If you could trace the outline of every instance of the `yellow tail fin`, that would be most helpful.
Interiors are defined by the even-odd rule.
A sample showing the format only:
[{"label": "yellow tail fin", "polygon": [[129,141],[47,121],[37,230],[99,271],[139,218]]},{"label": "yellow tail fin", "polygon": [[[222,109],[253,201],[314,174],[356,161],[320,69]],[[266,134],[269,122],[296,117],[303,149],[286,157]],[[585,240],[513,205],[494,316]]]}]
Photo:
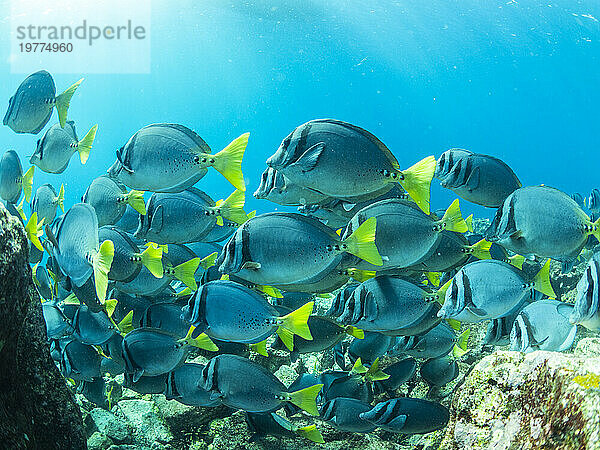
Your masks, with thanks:
[{"label": "yellow tail fin", "polygon": [[272,286],[266,285],[256,285],[255,287],[258,291],[262,292],[268,296],[274,298],[283,298],[283,295],[280,290]]},{"label": "yellow tail fin", "polygon": [[469,232],[473,232],[473,223],[472,225],[473,219],[473,214],[470,214],[465,220],[466,226],[467,224],[467,229]]},{"label": "yellow tail fin", "polygon": [[456,331],[460,330],[461,324],[461,322],[455,319],[446,319],[446,321],[451,328],[455,331]]},{"label": "yellow tail fin", "polygon": [[267,341],[266,339],[257,343],[253,344],[250,345],[250,349],[256,353],[257,353],[262,356],[268,357],[267,346],[266,348]]},{"label": "yellow tail fin", "polygon": [[375,244],[376,232],[376,217],[371,217],[364,222],[347,238],[342,242],[348,246],[347,252],[352,254],[374,265],[382,265],[383,261]]},{"label": "yellow tail fin", "polygon": [[308,426],[298,428],[296,432],[298,435],[316,443],[321,443],[321,444],[325,443],[321,433],[316,427],[317,426],[313,424]]},{"label": "yellow tail fin", "polygon": [[187,335],[180,341],[182,341],[194,347],[210,351],[218,351],[219,349],[210,338],[209,336],[204,333],[202,333],[194,339],[191,337],[193,332],[196,327],[192,325],[188,331]]},{"label": "yellow tail fin", "polygon": [[319,415],[316,403],[316,398],[323,386],[323,384],[318,384],[288,394],[287,400],[303,410],[314,416]]},{"label": "yellow tail fin", "polygon": [[25,227],[25,230],[27,237],[34,245],[39,250],[43,252],[43,247],[39,238],[39,237],[43,235],[43,220],[38,225],[37,218],[37,212],[33,212],[33,213]]},{"label": "yellow tail fin", "polygon": [[441,273],[439,272],[425,272],[425,274],[427,278],[432,285],[436,287],[439,287],[441,277]]},{"label": "yellow tail fin", "polygon": [[403,177],[399,182],[409,195],[422,210],[428,215],[430,211],[430,186],[436,166],[436,161],[434,156],[429,156],[418,162],[408,169],[402,172]]},{"label": "yellow tail fin", "polygon": [[97,130],[98,126],[97,124],[92,127],[84,137],[84,138],[80,140],[77,144],[77,150],[79,154],[81,163],[85,165],[89,157],[91,150],[95,137]]},{"label": "yellow tail fin", "polygon": [[233,141],[221,151],[214,155],[215,163],[214,161],[213,167],[219,172],[237,189],[241,191],[246,191],[241,165],[243,157],[248,141],[249,133],[244,133]]},{"label": "yellow tail fin", "polygon": [[226,200],[216,206],[221,211],[221,216],[217,216],[217,225],[223,226],[223,218],[233,221],[240,225],[247,221],[248,217],[243,209],[245,202],[245,191],[238,190],[236,189]]},{"label": "yellow tail fin", "polygon": [[364,378],[369,381],[381,381],[389,378],[390,376],[382,371],[379,367],[379,358],[377,358],[372,364],[364,375]]},{"label": "yellow tail fin", "polygon": [[26,215],[23,209],[23,204],[25,200],[24,196],[16,207],[16,209],[23,221],[25,221],[27,220]]},{"label": "yellow tail fin", "polygon": [[60,126],[64,128],[66,121],[67,117],[67,113],[70,103],[71,98],[83,80],[82,78],[71,86],[61,94],[56,97],[56,103],[55,103],[58,114]]},{"label": "yellow tail fin", "polygon": [[117,305],[118,301],[117,299],[109,299],[104,302],[104,307],[106,312],[109,317],[113,317],[112,316]]},{"label": "yellow tail fin", "polygon": [[358,339],[364,339],[364,332],[363,330],[350,325],[349,325],[345,327],[345,333]]},{"label": "yellow tail fin", "polygon": [[374,271],[362,270],[354,268],[351,268],[347,270],[347,274],[352,278],[361,283],[376,276],[376,272]]},{"label": "yellow tail fin", "polygon": [[194,275],[199,266],[201,261],[200,258],[194,258],[175,267],[173,272],[175,277],[193,290],[197,290],[197,284]]},{"label": "yellow tail fin", "polygon": [[295,334],[307,340],[311,340],[313,339],[307,323],[309,317],[312,313],[314,305],[314,302],[309,302],[296,310],[278,319],[281,321],[281,327],[283,327]]},{"label": "yellow tail fin", "polygon": [[133,310],[132,310],[127,313],[127,315],[117,324],[117,328],[120,330],[121,334],[125,335],[134,329],[132,320],[133,318]]},{"label": "yellow tail fin", "polygon": [[292,332],[281,326],[277,328],[276,332],[279,337],[286,347],[290,352],[293,351],[294,347],[293,343],[294,335]]},{"label": "yellow tail fin", "polygon": [[551,285],[549,276],[550,260],[549,258],[541,269],[535,276],[533,281],[534,283],[534,289],[546,295],[551,298],[556,298],[556,295]]},{"label": "yellow tail fin", "polygon": [[144,191],[132,190],[126,194],[126,203],[128,204],[139,213],[142,215],[146,215],[147,210],[144,198]]},{"label": "yellow tail fin", "polygon": [[368,369],[363,365],[360,356],[355,362],[351,370],[351,373],[358,374],[364,374],[368,372]]},{"label": "yellow tail fin", "polygon": [[453,348],[452,353],[455,358],[459,358],[465,354],[469,352],[468,346],[467,346],[470,333],[470,329],[466,329],[457,339],[457,341]]},{"label": "yellow tail fin", "polygon": [[33,179],[35,166],[31,166],[22,177],[22,187],[25,198],[25,200],[29,203],[31,199],[33,183]]},{"label": "yellow tail fin", "polygon": [[211,267],[214,266],[218,256],[218,252],[213,252],[201,260],[200,263],[201,267],[205,270],[207,270]]},{"label": "yellow tail fin", "polygon": [[445,212],[442,218],[439,222],[445,224],[445,229],[449,231],[453,231],[463,233],[467,231],[467,225],[462,217],[459,203],[459,199],[455,199]]},{"label": "yellow tail fin", "polygon": [[62,211],[64,214],[64,195],[65,193],[64,186],[62,183],[61,185],[58,196],[55,201],[58,206]]},{"label": "yellow tail fin", "polygon": [[471,249],[473,256],[479,259],[491,259],[490,250],[492,243],[483,239],[468,247]]},{"label": "yellow tail fin", "polygon": [[521,255],[516,254],[508,258],[508,262],[515,267],[516,267],[522,270],[523,264],[525,260],[525,257]]},{"label": "yellow tail fin", "polygon": [[444,304],[445,300],[446,293],[452,282],[452,279],[450,279],[441,287],[436,291],[435,292],[435,300],[442,305]]},{"label": "yellow tail fin", "polygon": [[108,276],[112,263],[114,255],[114,245],[112,241],[106,239],[100,246],[99,250],[93,258],[93,269],[96,289],[96,293],[100,302],[103,304],[106,298],[106,293],[108,285]]},{"label": "yellow tail fin", "polygon": [[162,249],[158,247],[152,246],[148,246],[140,255],[142,263],[151,273],[154,277],[158,278],[162,278],[164,274],[164,270],[162,262]]}]

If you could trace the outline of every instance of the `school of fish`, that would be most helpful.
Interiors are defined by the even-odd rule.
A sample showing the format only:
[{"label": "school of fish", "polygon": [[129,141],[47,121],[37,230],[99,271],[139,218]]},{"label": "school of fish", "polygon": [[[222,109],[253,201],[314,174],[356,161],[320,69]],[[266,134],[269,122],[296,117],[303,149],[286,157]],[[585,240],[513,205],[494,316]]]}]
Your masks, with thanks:
[{"label": "school of fish", "polygon": [[[565,351],[573,345],[578,326],[600,332],[600,256],[590,251],[600,237],[600,191],[595,189],[588,198],[546,186],[523,186],[509,165],[495,157],[455,148],[415,161],[399,152],[400,161],[376,136],[355,125],[332,119],[312,120],[293,129],[268,160],[254,196],[280,206],[297,208],[297,212],[245,212],[246,187],[241,164],[250,136],[246,132],[216,153],[197,133],[181,124],[155,123],[134,132],[117,152],[115,164],[99,172],[80,201],[67,206],[65,188],[59,181],[33,189],[34,167],[51,174],[62,174],[76,152],[82,165],[87,163],[99,125],[92,125],[81,140],[67,110],[81,79],[58,95],[51,74],[40,70],[25,79],[11,98],[3,123],[17,133],[40,134],[57,110],[58,122],[46,129],[34,150],[25,173],[17,151],[7,150],[0,160],[0,196],[9,212],[21,220],[29,241],[33,278],[40,294],[51,354],[65,378],[74,380],[91,402],[106,406],[103,374],[124,374],[124,386],[141,393],[161,393],[186,405],[208,407],[222,405],[245,411],[247,423],[257,436],[303,437],[322,444],[319,421],[324,421],[341,431],[364,433],[379,429],[394,433],[423,434],[444,428],[449,421],[449,409],[431,400],[398,396],[397,389],[418,373],[431,386],[443,386],[458,377],[457,360],[468,352],[469,323],[488,322],[485,344],[504,345],[522,353],[537,350]],[[331,352],[336,365],[320,373],[303,373],[287,388],[260,360],[273,351],[286,351],[293,362],[302,354]],[[441,211],[430,209],[430,187],[433,177],[462,200],[497,210],[489,227],[482,235],[473,233],[472,217],[463,218],[458,198]],[[549,260],[560,261],[565,272],[584,259],[588,264],[578,285],[575,305],[557,300],[550,277]],[[202,178],[210,171],[218,171],[231,186],[231,195],[217,201],[202,189]],[[298,413],[313,416],[313,425],[297,426],[291,418]],[[199,354],[209,359],[206,364],[189,361]],[[381,357],[396,357],[394,364],[382,365]]]}]

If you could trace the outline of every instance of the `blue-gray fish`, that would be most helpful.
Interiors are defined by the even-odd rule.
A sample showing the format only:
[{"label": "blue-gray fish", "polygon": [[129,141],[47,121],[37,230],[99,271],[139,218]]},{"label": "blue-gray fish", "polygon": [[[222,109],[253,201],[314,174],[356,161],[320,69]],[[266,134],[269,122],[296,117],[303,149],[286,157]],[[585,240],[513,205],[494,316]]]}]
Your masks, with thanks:
[{"label": "blue-gray fish", "polygon": [[37,189],[32,199],[31,208],[32,213],[37,211],[37,217],[39,222],[43,221],[46,224],[50,224],[55,220],[57,209],[59,206],[64,214],[64,185],[61,185],[58,195],[51,184],[44,184]]},{"label": "blue-gray fish", "polygon": [[338,319],[342,323],[355,326],[366,331],[376,331],[391,335],[411,335],[428,331],[441,321],[436,316],[440,306],[436,300],[441,296],[442,292],[428,292],[404,279],[387,276],[379,276],[361,284],[352,294],[346,302],[344,310]]},{"label": "blue-gray fish", "polygon": [[73,328],[69,320],[57,306],[47,301],[42,304],[42,311],[46,327],[46,331],[48,339],[56,339],[68,336],[73,333]]},{"label": "blue-gray fish", "polygon": [[444,428],[447,424],[449,420],[449,412],[447,408],[440,404],[427,400],[416,398],[396,398],[383,402],[379,403],[369,411],[360,414],[361,419],[365,420],[387,431],[405,434],[424,434]]},{"label": "blue-gray fish", "polygon": [[94,312],[89,309],[86,305],[81,305],[76,312],[73,320],[74,336],[82,343],[90,345],[101,345],[105,343],[117,333],[117,329],[104,311]]},{"label": "blue-gray fish", "polygon": [[320,411],[320,418],[329,423],[337,429],[341,431],[364,433],[370,433],[378,427],[362,418],[361,415],[367,412],[371,409],[371,405],[353,398],[346,398],[340,397],[329,401],[323,404]]},{"label": "blue-gray fish", "polygon": [[265,199],[277,204],[282,205],[295,206],[315,204],[331,198],[326,195],[311,189],[306,188],[302,186],[292,182],[279,172],[269,166],[263,173],[261,177],[261,183],[253,195],[258,199]]},{"label": "blue-gray fish", "polygon": [[574,309],[572,305],[553,299],[543,299],[534,302],[523,308],[515,320],[510,336],[510,349],[514,351],[529,352],[537,350],[556,351],[563,351],[569,349],[572,345],[576,336],[577,326],[571,323],[569,319]]},{"label": "blue-gray fish", "polygon": [[122,345],[122,353],[125,363],[127,372],[133,375],[133,382],[137,382],[141,376],[155,376],[170,372],[183,363],[192,343],[189,336],[181,338],[162,330],[151,328],[140,328],[132,330],[124,337]]},{"label": "blue-gray fish", "polygon": [[51,117],[53,109],[56,107],[61,126],[65,126],[70,101],[75,91],[83,80],[79,80],[60,95],[56,96],[56,90],[53,78],[47,71],[41,70],[30,75],[21,83],[16,92],[9,100],[9,106],[2,123],[8,126],[17,133],[27,133],[36,134],[44,127]]},{"label": "blue-gray fish", "polygon": [[37,141],[37,147],[30,159],[30,163],[37,166],[44,172],[59,174],[65,171],[73,154],[77,152],[79,153],[81,164],[86,164],[94,141],[98,126],[95,124],[81,140],[78,139],[73,121],[68,121],[65,125],[55,124],[46,131],[41,139]]},{"label": "blue-gray fish", "polygon": [[443,153],[437,161],[435,177],[441,180],[441,185],[451,190],[464,199],[477,204],[488,207],[499,207],[512,192],[521,187],[521,183],[510,167],[504,162],[492,156],[475,153],[461,149],[450,149]]},{"label": "blue-gray fish", "polygon": [[148,328],[156,328],[173,334],[177,336],[181,336],[186,334],[190,328],[190,324],[182,318],[182,307],[181,302],[174,303],[168,302],[158,302],[148,306],[145,310],[141,319],[141,326]]},{"label": "blue-gray fish", "polygon": [[467,232],[467,226],[461,215],[458,198],[450,205],[441,219],[425,214],[411,202],[399,199],[387,199],[372,204],[360,210],[349,222],[342,237],[348,236],[367,220],[375,218],[377,222],[375,243],[384,263],[379,267],[363,262],[358,263],[357,268],[367,270],[380,270],[409,267],[424,261],[432,255],[442,238],[442,231]]},{"label": "blue-gray fish", "polygon": [[104,301],[108,284],[108,277],[114,254],[114,245],[110,240],[99,243],[97,217],[93,207],[84,203],[78,203],[73,206],[51,230],[47,228],[47,233],[50,232],[49,238],[54,242],[54,255],[62,272],[69,277],[76,286],[82,286],[93,273],[97,296],[100,301]]},{"label": "blue-gray fish", "polygon": [[117,160],[109,169],[109,174],[131,188],[145,191],[162,192],[180,192],[192,186],[206,174],[209,167],[213,167],[218,171],[239,190],[244,191],[245,187],[241,166],[242,159],[248,141],[249,133],[245,133],[233,141],[223,150],[215,154],[211,154],[211,149],[201,137],[186,127],[178,124],[159,123],[146,126],[135,133],[124,146],[117,151]]},{"label": "blue-gray fish", "polygon": [[376,265],[381,263],[381,258],[374,243],[376,219],[367,220],[351,234],[343,240],[332,230],[317,220],[296,213],[268,213],[254,217],[240,226],[224,247],[217,263],[221,272],[230,274],[259,285],[283,285],[295,283],[305,283],[318,280],[339,264],[345,254],[350,253]]},{"label": "blue-gray fish", "polygon": [[124,377],[123,386],[136,392],[143,394],[160,394],[164,393],[166,386],[167,375],[166,373],[154,376],[142,376],[135,381],[133,379],[134,375],[125,372]]},{"label": "blue-gray fish", "polygon": [[509,250],[524,256],[532,255],[551,258],[560,261],[569,261],[574,259],[578,256],[585,245],[590,235],[600,238],[600,218],[594,223],[572,198],[557,189],[545,186],[531,186],[518,189],[511,194],[497,211],[494,220],[486,231],[486,239],[492,242],[496,242]]},{"label": "blue-gray fish", "polygon": [[418,358],[436,358],[448,354],[453,348],[457,341],[457,337],[454,331],[448,324],[442,322],[426,333],[421,335],[397,337],[393,347],[390,351],[391,354],[404,354]]},{"label": "blue-gray fish", "polygon": [[549,259],[539,272],[532,278],[524,272],[505,262],[496,260],[481,260],[468,264],[460,269],[453,278],[446,292],[444,304],[438,314],[442,318],[453,319],[463,322],[478,322],[489,319],[493,319],[510,314],[534,289],[550,297],[555,297],[549,278]]},{"label": "blue-gray fish", "polygon": [[191,187],[181,192],[175,193],[155,193],[149,198],[146,215],[140,215],[139,227],[135,233],[135,237],[163,244],[177,243],[182,244],[191,242],[200,241],[217,225],[223,225],[223,219],[235,220],[239,225],[247,220],[247,216],[243,209],[245,201],[245,192],[236,190],[224,201],[215,202],[204,192],[196,188]]},{"label": "blue-gray fish", "polygon": [[315,399],[323,386],[319,384],[296,391],[289,392],[285,385],[267,369],[247,359],[236,355],[223,354],[212,358],[203,371],[202,376],[199,382],[203,389],[210,391],[212,399],[220,399],[224,405],[250,412],[269,412],[283,406],[286,402],[290,402],[312,415],[317,415],[318,411]]},{"label": "blue-gray fish", "polygon": [[13,150],[7,150],[0,160],[0,198],[10,203],[16,204],[21,196],[23,190],[26,202],[30,201],[32,190],[34,167],[30,167],[27,172],[23,175],[20,159],[17,153]]},{"label": "blue-gray fish", "polygon": [[165,395],[168,400],[175,399],[179,402],[189,406],[193,406],[210,407],[219,405],[221,402],[219,398],[213,399],[210,398],[210,392],[201,387],[200,382],[205,365],[196,363],[185,363],[167,375]]},{"label": "blue-gray fish", "polygon": [[[136,212],[142,215],[146,214],[146,207],[143,195],[143,192],[134,190],[128,192],[125,186],[117,180],[106,175],[103,175],[93,180],[82,197],[82,201],[93,206],[97,215],[99,226],[112,225],[120,221],[126,212],[129,206],[134,210],[132,214]],[[137,225],[137,215],[135,215],[135,226],[131,226],[134,230]],[[122,227],[126,231],[132,231],[126,226]]]},{"label": "blue-gray fish", "polygon": [[576,324],[580,324],[589,330],[596,331],[600,331],[600,294],[599,289],[600,261],[600,254],[596,253],[590,260],[584,272],[577,285],[577,293],[574,308],[570,318],[571,323]]},{"label": "blue-gray fish", "polygon": [[[587,199],[587,206],[589,210],[593,213],[597,213],[600,212],[600,190],[594,188]],[[582,206],[580,202],[579,201],[578,203],[581,208]],[[584,206],[586,203],[584,199],[583,204]]]},{"label": "blue-gray fish", "polygon": [[388,148],[372,134],[365,130],[349,123],[331,119],[311,120],[300,126],[284,139],[276,153],[267,160],[267,165],[279,171],[293,182],[329,196],[343,199],[373,193],[375,198],[384,189],[392,183],[399,183],[425,212],[429,214],[429,196],[430,184],[435,168],[435,157],[429,156],[408,169],[401,171],[398,161]]},{"label": "blue-gray fish", "polygon": [[377,332],[365,331],[363,339],[354,339],[348,348],[348,355],[353,363],[360,358],[363,363],[368,364],[372,364],[377,359],[385,354],[391,347],[394,341],[394,337],[386,335]]},{"label": "blue-gray fish", "polygon": [[60,364],[61,372],[65,378],[70,378],[77,380],[93,381],[93,379],[101,376],[100,370],[101,362],[101,357],[93,346],[82,343],[76,340],[71,340],[62,347]]},{"label": "blue-gray fish", "polygon": [[416,372],[417,364],[416,360],[412,357],[408,357],[388,366],[383,369],[384,372],[389,375],[388,379],[376,381],[374,384],[374,391],[377,393],[390,392],[394,392],[403,384],[412,378]]},{"label": "blue-gray fish", "polygon": [[149,245],[142,251],[128,234],[116,227],[110,226],[99,227],[98,237],[100,241],[110,240],[113,244],[114,248],[114,256],[108,278],[115,281],[126,282],[131,281],[137,277],[141,271],[142,267],[146,267],[155,277],[159,278],[163,277],[162,248],[153,245]]},{"label": "blue-gray fish", "polygon": [[[308,340],[312,338],[307,322],[313,308],[314,302],[309,302],[298,309],[288,314],[282,315],[260,294],[240,284],[225,280],[206,282],[189,300],[188,305],[183,308],[183,317],[196,328],[192,337],[203,331],[212,338],[227,341],[245,343],[259,343],[277,331],[281,327]],[[286,344],[290,348],[293,336],[278,332]]]},{"label": "blue-gray fish", "polygon": [[54,291],[53,282],[47,270],[44,266],[39,265],[36,267],[32,268],[33,276],[33,280],[38,292],[42,298],[48,300],[52,300],[54,295]]},{"label": "blue-gray fish", "polygon": [[440,357],[429,359],[421,365],[420,370],[421,377],[429,384],[435,386],[444,386],[456,378],[460,372],[455,358],[450,355],[445,355]]}]

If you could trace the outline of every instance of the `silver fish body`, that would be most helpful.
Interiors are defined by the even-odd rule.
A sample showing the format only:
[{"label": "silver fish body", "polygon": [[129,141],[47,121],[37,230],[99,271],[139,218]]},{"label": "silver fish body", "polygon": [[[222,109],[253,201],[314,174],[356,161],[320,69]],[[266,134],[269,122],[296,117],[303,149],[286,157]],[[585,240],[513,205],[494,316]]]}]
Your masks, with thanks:
[{"label": "silver fish body", "polygon": [[529,352],[537,350],[556,351],[563,351],[569,349],[572,345],[576,336],[577,326],[570,323],[569,318],[573,311],[573,306],[553,299],[542,299],[527,305],[518,315],[513,325],[510,336],[510,349],[514,351]]},{"label": "silver fish body", "polygon": [[30,163],[37,166],[44,172],[58,174],[63,173],[66,169],[72,156],[77,150],[78,139],[73,121],[67,121],[64,127],[61,127],[59,123],[55,124],[46,131],[41,139],[37,141],[37,147],[30,159]]}]

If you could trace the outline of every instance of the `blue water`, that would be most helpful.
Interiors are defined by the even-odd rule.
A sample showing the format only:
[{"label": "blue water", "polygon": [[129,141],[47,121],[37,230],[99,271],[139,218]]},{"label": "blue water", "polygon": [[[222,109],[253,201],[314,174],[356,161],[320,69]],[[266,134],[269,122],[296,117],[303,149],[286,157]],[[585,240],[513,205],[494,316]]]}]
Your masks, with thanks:
[{"label": "blue water", "polygon": [[[600,1],[554,1],[438,0],[351,2],[339,1],[171,2],[152,0],[152,73],[142,75],[54,75],[59,92],[82,76],[86,78],[71,103],[69,117],[75,120],[80,137],[96,122],[100,126],[88,165],[82,166],[75,154],[65,174],[52,176],[36,169],[34,189],[46,182],[65,185],[68,205],[79,200],[91,180],[105,171],[115,159],[115,153],[139,127],[156,122],[178,122],[195,130],[216,152],[246,130],[251,134],[243,166],[250,194],[257,188],[266,159],[293,128],[311,119],[330,117],[352,122],[373,132],[394,152],[403,168],[432,153],[437,157],[451,146],[502,157],[515,171],[525,185],[545,183],[569,192],[579,191],[585,195],[600,184],[598,177],[600,70]],[[0,106],[7,108],[9,98],[26,75],[9,75],[7,37],[0,45],[5,57],[0,60]],[[41,136],[17,135],[6,127],[0,127],[1,149],[15,148],[25,162]],[[198,185],[216,199],[228,195],[233,188],[219,175],[211,173]],[[432,182],[432,208],[444,207],[455,197]],[[248,196],[248,210],[271,211],[277,206]],[[462,210],[489,217],[493,211],[462,202]],[[9,27],[5,16],[1,29]]]}]

